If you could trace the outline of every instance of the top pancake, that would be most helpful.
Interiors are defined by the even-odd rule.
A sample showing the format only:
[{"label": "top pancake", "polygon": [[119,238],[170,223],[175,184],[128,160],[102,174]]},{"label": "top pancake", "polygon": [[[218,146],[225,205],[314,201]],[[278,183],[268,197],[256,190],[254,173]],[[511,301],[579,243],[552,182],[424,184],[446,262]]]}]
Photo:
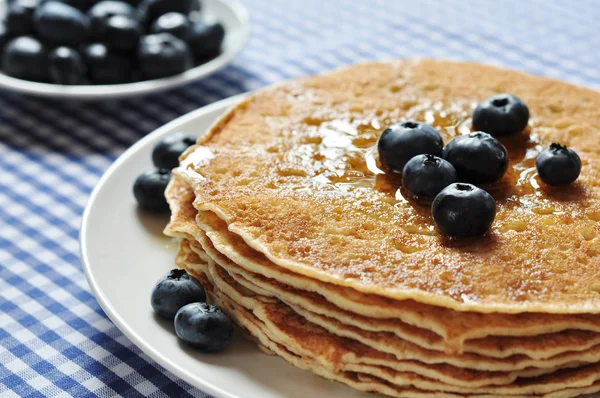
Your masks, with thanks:
[{"label": "top pancake", "polygon": [[[231,110],[184,156],[176,172],[196,190],[195,208],[214,212],[251,247],[261,252],[277,265],[316,279],[388,297],[413,300],[463,311],[504,312],[600,313],[600,93],[531,75],[474,64],[424,60],[358,65],[321,76],[288,82],[255,94]],[[511,92],[527,102],[532,116],[527,132],[502,140],[509,152],[510,167],[502,181],[486,189],[497,199],[497,217],[488,236],[470,241],[453,241],[440,235],[431,217],[428,204],[410,202],[401,194],[399,176],[379,170],[373,149],[380,133],[387,125],[408,119],[427,121],[439,130],[446,143],[453,137],[469,131],[471,111],[479,101],[498,92]],[[579,181],[567,187],[550,189],[541,184],[535,173],[536,155],[554,141],[574,147],[584,163]]]}]

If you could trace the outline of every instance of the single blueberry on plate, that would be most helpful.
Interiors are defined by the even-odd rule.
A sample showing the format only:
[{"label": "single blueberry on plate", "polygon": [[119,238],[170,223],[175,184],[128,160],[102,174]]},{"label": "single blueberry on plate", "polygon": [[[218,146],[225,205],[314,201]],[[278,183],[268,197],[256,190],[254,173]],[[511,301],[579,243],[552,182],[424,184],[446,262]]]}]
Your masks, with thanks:
[{"label": "single blueberry on plate", "polygon": [[187,44],[183,41],[168,33],[161,33],[159,34],[153,34],[142,37],[139,47],[138,54],[141,72],[146,79],[156,79],[175,75],[184,72],[192,66],[190,53]]},{"label": "single blueberry on plate", "polygon": [[189,15],[192,11],[200,11],[200,2],[197,0],[143,0],[139,6],[140,18],[148,27],[161,16],[168,13],[173,12]]},{"label": "single blueberry on plate", "polygon": [[179,165],[179,157],[185,150],[196,142],[196,138],[184,133],[176,133],[166,137],[157,143],[152,152],[152,159],[155,166],[159,168],[172,169]]},{"label": "single blueberry on plate", "polygon": [[58,47],[49,53],[49,68],[51,80],[53,83],[66,85],[72,85],[79,84],[84,76],[86,70],[85,65],[81,56],[75,49],[67,47]]},{"label": "single blueberry on plate", "polygon": [[189,36],[192,25],[188,17],[182,13],[170,12],[159,17],[151,26],[151,33],[169,33],[176,37],[185,41]]},{"label": "single blueberry on plate", "polygon": [[187,41],[196,63],[198,64],[209,59],[216,57],[221,51],[222,44],[225,36],[225,31],[222,25],[218,23],[209,24],[201,22],[195,22],[192,26],[188,35]]},{"label": "single blueberry on plate", "polygon": [[428,154],[440,156],[442,152],[443,142],[442,138],[436,129],[425,123],[413,121],[407,121],[392,125],[386,128],[378,140],[378,149],[380,162],[388,168],[396,172],[401,172],[407,162],[415,156],[422,154]]},{"label": "single blueberry on plate", "polygon": [[482,236],[489,230],[495,218],[496,210],[495,205],[495,201],[491,195],[485,191],[471,184],[459,183],[454,183],[442,190],[435,198],[432,204],[432,215],[438,227],[443,234],[451,237],[462,238],[472,238]]},{"label": "single blueberry on plate", "polygon": [[179,338],[204,352],[212,352],[221,351],[230,344],[233,336],[233,323],[230,318],[215,306],[204,303],[192,303],[181,308],[177,313],[174,320],[174,324],[176,333]]},{"label": "single blueberry on plate", "polygon": [[57,46],[62,45],[74,47],[86,41],[90,33],[90,21],[87,16],[77,9],[67,4],[56,1],[48,1],[41,4],[35,11],[33,16],[34,30],[42,41],[51,45]]},{"label": "single blueberry on plate", "polygon": [[115,15],[107,20],[104,32],[104,41],[113,49],[120,52],[127,53],[132,52],[136,50],[142,33],[142,28],[138,20],[124,15]]},{"label": "single blueberry on plate", "polygon": [[133,193],[140,207],[144,210],[155,213],[168,213],[169,207],[164,194],[167,186],[171,179],[171,174],[170,170],[164,169],[156,169],[147,171],[138,176],[133,185]]},{"label": "single blueberry on plate", "polygon": [[8,7],[5,18],[6,27],[10,35],[14,37],[28,35],[33,33],[33,15],[40,2],[39,0],[16,0],[8,5]]},{"label": "single blueberry on plate", "polygon": [[206,299],[206,294],[204,288],[197,279],[190,275],[184,269],[173,269],[156,283],[152,291],[151,298],[151,305],[155,312],[164,317],[173,319],[179,309],[188,304],[196,302],[204,302]]},{"label": "single blueberry on plate", "polygon": [[23,36],[11,40],[5,45],[2,58],[2,71],[6,74],[13,77],[25,80],[45,82],[49,81],[48,67],[47,69],[48,59],[48,50],[39,40],[27,36]]},{"label": "single blueberry on plate", "polygon": [[479,132],[473,132],[466,135],[456,137],[447,144],[443,151],[443,158],[452,164],[456,170],[460,181],[476,184],[487,184],[495,182],[502,178],[508,167],[508,156],[506,148],[496,139],[487,133]]},{"label": "single blueberry on plate", "polygon": [[582,163],[578,154],[572,149],[554,142],[550,147],[541,153],[536,160],[536,169],[541,180],[545,183],[552,186],[569,184],[575,181],[578,177],[581,171]]},{"label": "single blueberry on plate", "polygon": [[118,15],[126,16],[130,18],[137,19],[137,14],[136,9],[128,3],[121,1],[105,0],[97,3],[91,8],[89,10],[87,14],[91,21],[92,38],[99,41],[103,41],[108,21],[111,17]]},{"label": "single blueberry on plate", "polygon": [[403,184],[406,190],[417,197],[428,198],[433,198],[444,188],[453,183],[457,182],[457,173],[453,166],[445,160],[439,157],[432,155],[417,155],[407,162],[403,169]]},{"label": "single blueberry on plate", "polygon": [[526,104],[519,98],[511,94],[504,93],[492,96],[481,102],[474,111],[472,117],[473,128],[478,131],[482,131],[497,137],[511,135],[523,131],[527,125],[529,118],[529,110]]},{"label": "single blueberry on plate", "polygon": [[83,53],[85,62],[88,70],[88,76],[94,84],[117,84],[126,83],[131,80],[132,66],[130,59],[126,57],[109,50],[105,44],[97,43],[86,46]]}]

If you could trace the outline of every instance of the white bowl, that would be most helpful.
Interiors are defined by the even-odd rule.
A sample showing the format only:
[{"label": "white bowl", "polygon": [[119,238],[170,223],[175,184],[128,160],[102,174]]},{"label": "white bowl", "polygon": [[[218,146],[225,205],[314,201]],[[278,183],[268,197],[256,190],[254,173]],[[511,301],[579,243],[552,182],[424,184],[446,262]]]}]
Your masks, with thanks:
[{"label": "white bowl", "polygon": [[[0,73],[0,88],[31,95],[68,99],[99,100],[140,95],[174,88],[203,78],[225,67],[243,48],[249,37],[249,19],[245,7],[236,0],[199,0],[202,4],[202,16],[207,20],[219,22],[224,26],[226,33],[221,54],[207,63],[197,66],[181,74],[165,78],[124,84],[106,85],[60,85],[34,82],[14,78]],[[6,6],[6,0],[0,0],[0,15],[4,14]]]}]

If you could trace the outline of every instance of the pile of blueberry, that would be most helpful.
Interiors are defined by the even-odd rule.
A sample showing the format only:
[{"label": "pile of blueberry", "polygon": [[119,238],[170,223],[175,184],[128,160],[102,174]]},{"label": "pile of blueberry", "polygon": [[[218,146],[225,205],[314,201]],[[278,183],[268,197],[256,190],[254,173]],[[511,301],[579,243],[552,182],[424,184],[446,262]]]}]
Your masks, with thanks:
[{"label": "pile of blueberry", "polygon": [[223,26],[218,23],[206,23],[201,20],[200,1],[194,0],[9,0],[4,20],[0,22],[0,68],[5,74],[19,79],[65,85],[88,84],[117,84],[162,78],[179,74],[196,65],[206,62],[219,54],[225,34]]},{"label": "pile of blueberry", "polygon": [[[499,94],[485,100],[476,107],[472,116],[474,132],[453,139],[444,147],[442,138],[436,129],[427,124],[415,121],[402,122],[388,127],[379,138],[378,147],[380,162],[391,171],[402,174],[403,187],[412,195],[419,198],[432,199],[432,215],[441,232],[452,237],[468,238],[482,236],[489,230],[495,218],[496,208],[493,197],[478,185],[488,186],[497,182],[504,176],[509,162],[507,150],[497,138],[520,133],[526,128],[529,118],[529,110],[525,103],[515,95]],[[578,177],[581,170],[581,160],[575,151],[560,144],[553,144],[537,157],[536,166],[540,180],[549,185],[565,185],[574,182]]]},{"label": "pile of blueberry", "polygon": [[157,314],[173,321],[176,334],[179,338],[204,352],[214,352],[222,350],[230,344],[233,336],[233,323],[229,317],[215,306],[206,303],[206,292],[198,280],[188,274],[184,269],[174,269],[158,281],[152,292],[151,299],[151,305]]},{"label": "pile of blueberry", "polygon": [[176,133],[166,137],[157,143],[152,152],[152,160],[155,167],[139,175],[133,185],[133,192],[140,208],[153,213],[165,213],[169,211],[169,207],[164,195],[166,188],[172,177],[171,170],[178,166],[179,162],[178,158],[187,148],[195,143],[195,138],[185,133]]}]

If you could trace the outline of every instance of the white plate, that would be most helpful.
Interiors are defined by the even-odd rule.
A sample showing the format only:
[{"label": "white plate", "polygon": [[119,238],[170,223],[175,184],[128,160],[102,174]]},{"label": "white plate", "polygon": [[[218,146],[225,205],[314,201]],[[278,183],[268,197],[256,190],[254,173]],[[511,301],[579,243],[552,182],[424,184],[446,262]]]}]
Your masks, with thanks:
[{"label": "white plate", "polygon": [[173,262],[177,244],[160,233],[168,220],[164,217],[154,217],[138,211],[132,193],[132,184],[139,173],[152,167],[151,152],[155,143],[164,136],[179,131],[201,134],[230,106],[240,99],[231,98],[195,111],[168,124],[144,138],[123,154],[106,173],[95,188],[84,213],[80,236],[83,267],[90,286],[102,308],[119,329],[146,354],[173,373],[197,387],[216,396],[232,398],[311,397],[374,397],[353,390],[340,384],[330,382],[286,363],[277,357],[268,356],[238,334],[231,347],[221,354],[203,355],[179,343],[169,322],[154,317],[150,304],[150,292],[156,281],[174,266]]},{"label": "white plate", "polygon": [[[174,88],[205,77],[225,67],[243,48],[249,38],[249,19],[245,7],[236,0],[199,0],[202,4],[202,14],[205,19],[222,23],[226,32],[221,54],[213,60],[193,68],[181,74],[171,77],[126,84],[104,85],[85,85],[67,86],[34,82],[14,78],[0,73],[0,88],[37,96],[91,100],[99,100],[140,95]],[[6,0],[0,0],[0,15],[4,15],[6,6]]]}]

